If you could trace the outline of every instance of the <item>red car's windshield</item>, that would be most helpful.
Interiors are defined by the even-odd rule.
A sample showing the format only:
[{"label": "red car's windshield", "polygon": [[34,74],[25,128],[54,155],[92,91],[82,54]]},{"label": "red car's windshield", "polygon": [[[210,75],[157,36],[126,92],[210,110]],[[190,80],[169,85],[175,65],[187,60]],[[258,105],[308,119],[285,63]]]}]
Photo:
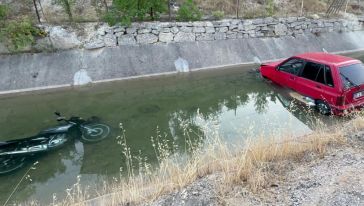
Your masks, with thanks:
[{"label": "red car's windshield", "polygon": [[345,88],[349,88],[360,85],[364,84],[364,65],[362,63],[356,64],[340,67],[340,71],[342,82],[343,80],[344,86]]}]

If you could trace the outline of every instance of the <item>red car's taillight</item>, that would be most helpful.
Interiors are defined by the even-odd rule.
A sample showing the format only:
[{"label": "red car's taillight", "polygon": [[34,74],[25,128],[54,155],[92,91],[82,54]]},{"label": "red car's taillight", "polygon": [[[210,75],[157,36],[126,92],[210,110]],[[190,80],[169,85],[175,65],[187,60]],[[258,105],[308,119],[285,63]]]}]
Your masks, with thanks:
[{"label": "red car's taillight", "polygon": [[345,96],[339,96],[338,98],[337,96],[336,105],[339,106],[344,106],[345,104]]}]

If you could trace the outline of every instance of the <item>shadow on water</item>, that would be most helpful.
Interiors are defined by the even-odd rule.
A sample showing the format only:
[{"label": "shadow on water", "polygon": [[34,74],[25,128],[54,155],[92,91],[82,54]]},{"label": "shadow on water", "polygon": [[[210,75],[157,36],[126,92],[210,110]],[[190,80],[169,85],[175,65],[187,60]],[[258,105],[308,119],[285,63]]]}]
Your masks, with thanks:
[{"label": "shadow on water", "polygon": [[[317,119],[326,124],[335,124],[337,119],[318,115],[314,112],[307,112],[305,108],[295,105],[290,98],[285,95],[282,89],[262,81],[259,76],[248,68],[232,68],[225,70],[207,71],[156,78],[123,81],[77,88],[67,89],[55,92],[40,92],[15,96],[6,96],[0,97],[0,141],[21,138],[35,134],[40,130],[55,125],[53,111],[60,111],[67,116],[81,116],[86,118],[92,116],[102,117],[101,121],[113,127],[111,137],[94,144],[84,144],[77,139],[73,142],[55,151],[39,157],[35,161],[39,161],[36,169],[30,172],[30,178],[21,183],[16,194],[12,197],[12,201],[21,201],[36,199],[42,202],[47,202],[51,201],[53,193],[64,194],[65,189],[71,187],[77,180],[77,176],[81,175],[83,184],[96,184],[100,181],[119,175],[120,168],[123,164],[120,145],[117,144],[116,137],[121,134],[119,123],[122,123],[126,133],[128,144],[134,154],[142,153],[152,162],[156,160],[150,137],[156,135],[156,128],[184,149],[185,141],[182,137],[181,120],[187,120],[194,129],[198,130],[200,123],[195,121],[197,110],[205,117],[203,121],[217,121],[219,125],[219,131],[226,140],[231,143],[246,136],[268,134],[273,131],[283,133],[290,131],[295,135],[302,135],[316,128]],[[6,176],[0,176],[0,202],[5,201],[15,186],[33,162],[29,162],[28,166]]]}]

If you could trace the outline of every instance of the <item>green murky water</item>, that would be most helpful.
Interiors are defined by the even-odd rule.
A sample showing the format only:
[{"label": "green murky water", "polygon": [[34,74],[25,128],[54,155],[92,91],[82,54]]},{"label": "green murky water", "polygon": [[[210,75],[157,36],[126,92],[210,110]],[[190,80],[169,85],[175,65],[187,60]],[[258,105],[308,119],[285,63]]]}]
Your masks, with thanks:
[{"label": "green murky water", "polygon": [[[27,179],[21,183],[11,202],[36,199],[44,203],[50,202],[54,193],[61,197],[77,180],[77,176],[81,175],[82,182],[91,185],[96,184],[101,180],[115,176],[119,176],[119,169],[122,165],[121,149],[116,140],[116,136],[121,134],[118,123],[122,123],[126,131],[128,144],[134,154],[140,151],[152,161],[155,157],[150,137],[156,134],[157,126],[160,132],[174,139],[178,144],[185,145],[184,140],[179,138],[182,131],[179,125],[181,119],[194,121],[198,110],[205,116],[204,121],[216,121],[219,125],[219,131],[228,142],[234,143],[234,140],[244,138],[248,131],[252,134],[289,131],[297,136],[311,131],[316,126],[312,122],[312,116],[297,109],[290,109],[289,100],[281,89],[265,82],[260,79],[258,74],[251,72],[251,68],[232,68],[224,70],[214,70],[170,76],[108,83],[58,91],[42,92],[13,96],[0,96],[0,141],[20,138],[32,135],[43,129],[57,124],[53,115],[53,111],[59,111],[68,116],[72,115],[84,117],[96,116],[112,127],[112,135],[106,140],[93,144],[84,144],[77,140],[56,151],[48,153],[38,158],[39,163],[36,168],[30,172],[31,180]],[[9,175],[0,176],[0,205],[5,201],[31,164],[31,162],[26,166]],[[313,114],[325,123],[332,123],[334,119]],[[195,122],[196,127],[203,123]]]}]

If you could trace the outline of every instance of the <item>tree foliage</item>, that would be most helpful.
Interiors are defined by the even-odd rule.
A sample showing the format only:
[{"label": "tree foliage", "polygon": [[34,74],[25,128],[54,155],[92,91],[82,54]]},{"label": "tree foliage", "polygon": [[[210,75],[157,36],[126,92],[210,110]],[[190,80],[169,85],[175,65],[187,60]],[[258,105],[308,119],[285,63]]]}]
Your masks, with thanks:
[{"label": "tree foliage", "polygon": [[152,20],[158,19],[160,16],[160,14],[167,11],[167,0],[113,0],[112,6],[106,14],[105,19],[111,26],[119,22],[124,25],[130,25],[133,20],[137,20],[141,21],[148,17]]},{"label": "tree foliage", "polygon": [[44,35],[41,30],[34,26],[32,22],[29,19],[25,18],[24,19],[7,21],[1,29],[0,27],[0,40],[5,43],[5,44],[11,52],[12,51],[18,51],[34,43],[35,41],[35,37],[37,36]]},{"label": "tree foliage", "polygon": [[202,15],[201,11],[200,11],[193,0],[186,0],[181,6],[177,14],[177,20],[180,21],[196,21],[201,19]]}]

